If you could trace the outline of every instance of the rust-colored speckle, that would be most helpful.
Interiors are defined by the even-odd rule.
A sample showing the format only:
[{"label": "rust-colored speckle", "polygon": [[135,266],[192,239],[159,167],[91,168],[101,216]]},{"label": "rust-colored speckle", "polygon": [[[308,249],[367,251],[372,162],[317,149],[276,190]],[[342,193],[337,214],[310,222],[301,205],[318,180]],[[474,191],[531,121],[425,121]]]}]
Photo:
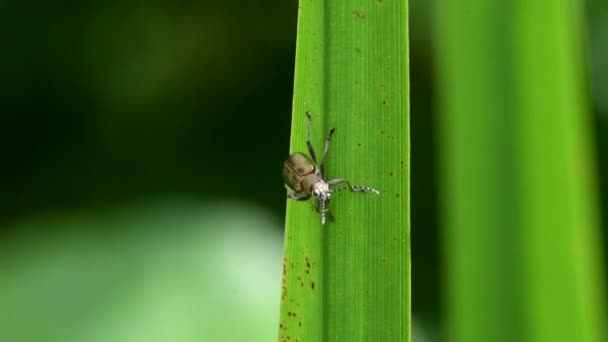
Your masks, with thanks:
[{"label": "rust-colored speckle", "polygon": [[361,19],[361,20],[365,19],[365,12],[364,12],[360,10],[354,10],[353,13],[357,19]]},{"label": "rust-colored speckle", "polygon": [[305,273],[308,274],[310,273],[311,267],[311,262],[309,256],[305,256]]}]

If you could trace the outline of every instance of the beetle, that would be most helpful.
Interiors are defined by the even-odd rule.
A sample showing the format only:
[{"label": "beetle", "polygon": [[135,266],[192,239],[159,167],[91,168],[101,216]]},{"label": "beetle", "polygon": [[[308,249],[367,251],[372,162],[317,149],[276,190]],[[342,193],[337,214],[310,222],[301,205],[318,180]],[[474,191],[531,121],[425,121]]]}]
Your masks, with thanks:
[{"label": "beetle", "polygon": [[[297,152],[290,154],[288,158],[283,164],[282,175],[287,193],[287,197],[299,201],[303,201],[308,200],[311,196],[315,196],[315,209],[320,213],[322,226],[326,221],[326,215],[333,222],[335,219],[329,207],[331,196],[332,193],[344,190],[348,190],[352,192],[370,192],[376,194],[380,194],[379,190],[364,186],[352,186],[348,180],[341,178],[325,181],[325,158],[329,149],[331,138],[335,131],[335,128],[331,128],[325,142],[323,153],[319,164],[317,164],[316,155],[313,147],[310,141],[310,137],[312,116],[311,112],[307,110],[306,114],[308,121],[306,143],[310,157],[303,153]],[[330,187],[343,183],[347,186],[343,188],[333,189]]]}]

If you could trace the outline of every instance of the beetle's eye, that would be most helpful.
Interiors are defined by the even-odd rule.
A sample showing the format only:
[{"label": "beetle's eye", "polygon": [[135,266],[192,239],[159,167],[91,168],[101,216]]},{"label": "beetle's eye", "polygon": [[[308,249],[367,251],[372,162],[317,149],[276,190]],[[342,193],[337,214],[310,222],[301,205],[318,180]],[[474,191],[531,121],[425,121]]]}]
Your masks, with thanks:
[{"label": "beetle's eye", "polygon": [[317,190],[313,190],[312,194],[316,197],[318,197],[319,194]]}]

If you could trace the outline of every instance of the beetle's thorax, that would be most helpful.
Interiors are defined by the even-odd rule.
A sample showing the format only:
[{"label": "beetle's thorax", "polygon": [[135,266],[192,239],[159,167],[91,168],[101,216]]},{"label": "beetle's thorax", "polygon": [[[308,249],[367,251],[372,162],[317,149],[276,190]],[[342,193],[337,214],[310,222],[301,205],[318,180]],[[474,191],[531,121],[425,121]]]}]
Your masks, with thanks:
[{"label": "beetle's thorax", "polygon": [[331,196],[331,191],[328,184],[324,181],[320,180],[314,184],[313,185],[311,190],[311,194],[316,197],[323,202],[328,203]]}]

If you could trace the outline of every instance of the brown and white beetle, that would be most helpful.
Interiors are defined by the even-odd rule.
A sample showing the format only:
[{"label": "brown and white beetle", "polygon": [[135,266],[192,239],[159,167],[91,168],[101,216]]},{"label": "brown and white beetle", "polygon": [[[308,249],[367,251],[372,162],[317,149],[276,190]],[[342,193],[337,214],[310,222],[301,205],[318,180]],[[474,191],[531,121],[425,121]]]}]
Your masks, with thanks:
[{"label": "brown and white beetle", "polygon": [[[282,171],[282,175],[289,198],[299,201],[308,200],[312,194],[315,198],[315,208],[321,215],[321,223],[325,224],[327,214],[330,220],[334,222],[334,217],[329,207],[330,198],[332,193],[344,190],[348,190],[352,192],[371,192],[377,194],[381,193],[378,190],[364,186],[353,186],[346,179],[338,178],[328,181],[324,181],[325,173],[325,167],[324,163],[329,147],[331,138],[335,130],[331,128],[325,141],[325,145],[319,166],[318,166],[314,149],[310,141],[311,121],[311,112],[306,112],[308,120],[306,144],[311,158],[302,153],[298,152],[291,154],[283,165]],[[343,183],[347,184],[345,188],[331,189],[330,186],[337,185]]]}]

